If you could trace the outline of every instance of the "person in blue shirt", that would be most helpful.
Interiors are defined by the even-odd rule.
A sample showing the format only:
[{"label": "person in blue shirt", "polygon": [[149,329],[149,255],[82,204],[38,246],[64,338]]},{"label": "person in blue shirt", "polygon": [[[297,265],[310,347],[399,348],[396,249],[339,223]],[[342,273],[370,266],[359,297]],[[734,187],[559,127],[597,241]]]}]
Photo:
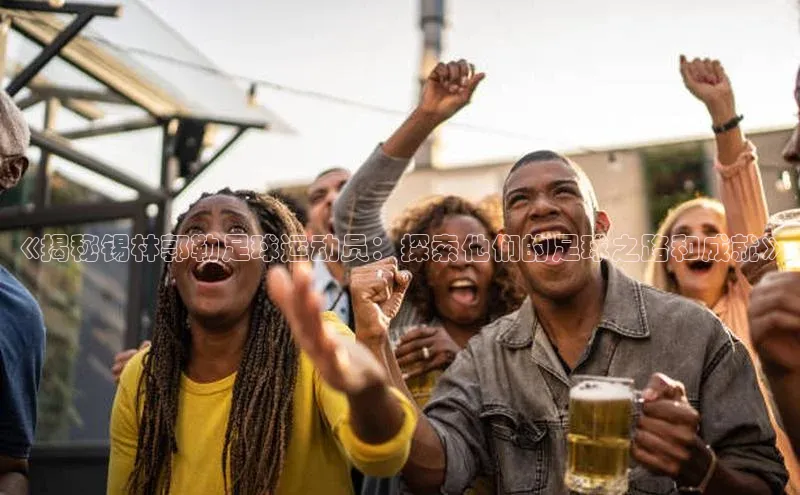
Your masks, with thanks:
[{"label": "person in blue shirt", "polygon": [[[28,493],[28,458],[33,441],[37,410],[36,397],[44,358],[45,332],[43,316],[37,303],[30,293],[8,270],[0,265],[0,493],[11,495]],[[0,91],[0,194],[14,187],[28,168],[28,160],[25,154],[29,143],[30,133],[23,115],[5,91]]]}]

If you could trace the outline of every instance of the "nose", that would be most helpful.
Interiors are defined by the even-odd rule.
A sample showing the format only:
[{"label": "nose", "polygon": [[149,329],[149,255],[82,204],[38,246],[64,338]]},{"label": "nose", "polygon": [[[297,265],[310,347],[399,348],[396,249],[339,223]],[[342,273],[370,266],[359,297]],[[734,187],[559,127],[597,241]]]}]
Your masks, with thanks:
[{"label": "nose", "polygon": [[529,211],[529,218],[541,218],[556,214],[558,210],[553,202],[544,194],[539,194],[532,202]]}]

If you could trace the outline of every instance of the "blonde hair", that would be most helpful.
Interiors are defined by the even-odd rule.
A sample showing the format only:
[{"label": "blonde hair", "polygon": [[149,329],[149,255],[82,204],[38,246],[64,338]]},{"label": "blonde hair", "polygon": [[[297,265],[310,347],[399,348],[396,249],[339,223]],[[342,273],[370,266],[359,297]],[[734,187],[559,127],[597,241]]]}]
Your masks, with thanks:
[{"label": "blonde hair", "polygon": [[651,251],[651,255],[645,271],[645,283],[667,292],[680,293],[674,276],[667,271],[667,263],[669,259],[669,240],[672,230],[679,219],[688,211],[697,208],[706,208],[718,213],[725,219],[725,210],[721,202],[712,198],[700,197],[681,203],[669,210],[659,227]]}]

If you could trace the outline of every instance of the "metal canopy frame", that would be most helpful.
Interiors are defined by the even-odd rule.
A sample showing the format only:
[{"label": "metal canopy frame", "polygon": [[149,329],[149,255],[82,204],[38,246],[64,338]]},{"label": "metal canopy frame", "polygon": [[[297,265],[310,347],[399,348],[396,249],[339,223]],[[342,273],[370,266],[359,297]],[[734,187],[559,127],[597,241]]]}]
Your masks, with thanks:
[{"label": "metal canopy frame", "polygon": [[[0,209],[0,231],[30,228],[40,237],[45,227],[127,219],[133,222],[131,236],[154,234],[158,238],[169,232],[172,201],[178,196],[251,128],[268,129],[267,122],[249,118],[240,120],[174,113],[169,115],[158,114],[152,105],[135,101],[130,92],[122,89],[118,81],[105,80],[97,71],[83,66],[72,56],[65,56],[62,50],[77,39],[83,29],[97,16],[119,17],[122,6],[116,5],[69,2],[60,7],[51,7],[48,2],[0,0],[0,9],[13,15],[13,11],[74,14],[74,19],[47,43],[42,36],[31,34],[16,22],[11,23],[15,31],[42,47],[42,51],[13,77],[6,90],[12,97],[26,87],[31,93],[16,102],[24,109],[43,102],[47,105],[43,130],[31,129],[31,145],[40,148],[42,156],[37,177],[33,204]],[[155,128],[162,128],[161,165],[159,187],[152,187],[90,154],[75,148],[69,141]],[[50,155],[58,156],[135,191],[137,198],[131,201],[50,206],[48,198],[49,180],[47,169]],[[146,293],[155,293],[161,269],[161,261],[157,258],[144,266],[131,260],[128,269],[128,295],[126,319],[125,344],[134,348],[150,332],[143,322],[154,321],[154,304],[143,299]],[[176,131],[183,123],[230,125],[235,131],[208,160],[198,164],[180,186],[175,186],[178,170]],[[143,110],[147,116],[110,124],[93,124],[59,134],[54,131],[54,115],[62,105],[89,122],[102,118],[103,113],[94,103],[108,103],[128,105]],[[63,87],[43,79],[39,74],[56,56],[104,87],[104,91],[89,91]],[[154,219],[147,216],[147,209],[153,205],[157,206],[158,212]]]}]

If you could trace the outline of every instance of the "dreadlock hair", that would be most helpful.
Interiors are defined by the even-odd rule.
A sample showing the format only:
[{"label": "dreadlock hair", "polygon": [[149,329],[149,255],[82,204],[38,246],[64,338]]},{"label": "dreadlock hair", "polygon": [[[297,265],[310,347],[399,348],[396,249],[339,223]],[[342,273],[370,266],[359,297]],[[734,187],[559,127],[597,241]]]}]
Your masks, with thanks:
[{"label": "dreadlock hair", "polygon": [[[431,230],[440,226],[447,217],[463,215],[473,217],[485,227],[490,237],[490,242],[497,236],[500,226],[493,224],[486,212],[466,199],[456,196],[434,197],[407,208],[398,219],[392,229],[390,235],[394,242],[396,253],[413,253],[417,248],[411,243],[412,235],[429,234]],[[501,261],[497,251],[496,243],[492,243],[491,252],[495,270],[489,290],[490,310],[485,319],[484,324],[517,309],[521,304],[525,296],[510,264]],[[401,268],[409,270],[413,276],[406,296],[423,318],[428,322],[438,315],[433,298],[433,291],[428,282],[425,268],[427,261],[418,261],[418,256],[400,256],[399,264]]]},{"label": "dreadlock hair", "polygon": [[[279,310],[269,299],[262,282],[254,296],[252,316],[232,394],[232,404],[225,435],[221,466],[227,490],[230,473],[232,492],[238,495],[260,495],[275,490],[283,464],[292,428],[293,397],[298,363],[298,350],[292,338],[287,321]],[[143,371],[139,381],[136,406],[141,415],[135,464],[127,485],[129,494],[165,494],[169,492],[173,456],[178,453],[176,438],[176,425],[181,374],[188,361],[191,337],[187,325],[187,309],[178,292],[168,281],[172,256],[166,260],[158,290],[158,302],[151,348],[143,361]],[[227,188],[212,194],[205,194],[178,218],[174,234],[188,212],[200,201],[211,196],[223,195],[237,198],[245,203],[257,219],[264,234],[299,236],[303,230],[287,207],[274,198],[251,191],[232,191]],[[280,243],[277,254],[300,260],[306,253],[303,245],[299,243]]]}]

